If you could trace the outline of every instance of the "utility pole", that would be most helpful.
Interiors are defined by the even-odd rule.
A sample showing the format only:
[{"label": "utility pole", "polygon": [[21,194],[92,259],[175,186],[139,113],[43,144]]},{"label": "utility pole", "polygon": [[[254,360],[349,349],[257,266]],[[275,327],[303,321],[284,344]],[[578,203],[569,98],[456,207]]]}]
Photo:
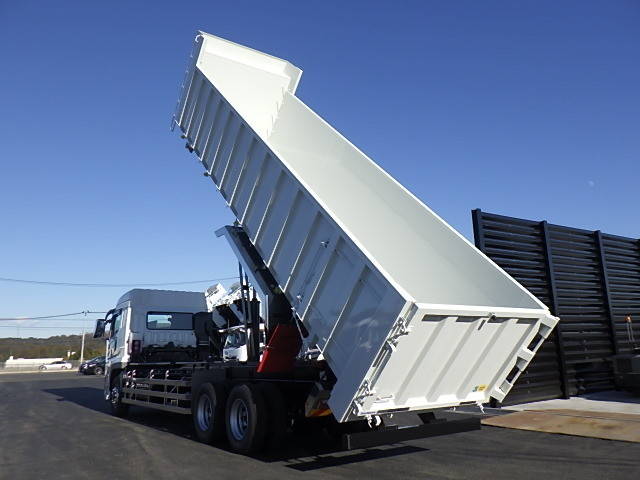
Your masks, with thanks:
[{"label": "utility pole", "polygon": [[[81,347],[80,360],[80,364],[82,364],[84,359],[84,355],[85,337],[85,326],[83,322],[82,331]],[[85,320],[86,319],[88,311],[86,310],[82,313],[84,313]]]},{"label": "utility pole", "polygon": [[80,359],[80,364],[82,364],[84,359],[84,355],[85,337],[85,328],[83,325],[82,332],[81,348]]}]

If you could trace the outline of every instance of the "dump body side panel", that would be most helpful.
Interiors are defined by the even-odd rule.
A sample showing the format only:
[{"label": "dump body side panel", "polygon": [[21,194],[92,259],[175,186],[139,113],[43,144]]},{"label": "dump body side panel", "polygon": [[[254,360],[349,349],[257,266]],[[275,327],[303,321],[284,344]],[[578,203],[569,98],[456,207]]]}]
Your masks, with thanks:
[{"label": "dump body side panel", "polygon": [[338,378],[337,391],[344,393],[331,396],[330,405],[338,417],[343,417],[389,330],[408,302],[383,276],[286,166],[220,92],[196,67],[189,93],[183,107],[187,113],[179,125],[209,174],[310,333],[309,343],[320,347]]},{"label": "dump body side panel", "polygon": [[523,349],[544,325],[556,324],[546,307],[347,140],[294,95],[301,71],[286,62],[202,33],[198,38],[194,60],[175,119],[187,140],[187,146],[194,151],[310,333],[309,342],[319,346],[338,379],[329,402],[335,416],[342,421],[350,415],[404,408],[435,408],[470,401],[486,401],[491,394],[500,400],[510,386],[505,381],[516,365],[523,369],[531,358]]}]

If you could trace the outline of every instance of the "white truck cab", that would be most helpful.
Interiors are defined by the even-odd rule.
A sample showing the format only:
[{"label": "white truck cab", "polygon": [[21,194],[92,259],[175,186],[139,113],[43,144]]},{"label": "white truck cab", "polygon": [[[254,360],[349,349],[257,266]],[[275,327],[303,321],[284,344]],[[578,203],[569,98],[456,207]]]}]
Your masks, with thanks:
[{"label": "white truck cab", "polygon": [[108,313],[101,327],[109,326],[107,337],[107,351],[105,363],[105,393],[108,398],[113,376],[127,366],[132,354],[139,353],[144,349],[165,348],[171,344],[176,348],[196,347],[196,338],[193,329],[192,314],[208,310],[204,292],[134,289],[121,296],[115,308]]}]

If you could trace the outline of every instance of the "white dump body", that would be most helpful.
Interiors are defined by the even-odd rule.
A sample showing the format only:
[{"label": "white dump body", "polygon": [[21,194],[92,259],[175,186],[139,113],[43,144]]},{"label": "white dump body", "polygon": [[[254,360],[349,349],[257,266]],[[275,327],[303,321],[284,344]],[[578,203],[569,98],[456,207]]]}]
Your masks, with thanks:
[{"label": "white dump body", "polygon": [[454,406],[466,402],[487,402],[491,396],[501,401],[557,321],[546,307],[294,95],[302,71],[285,61],[202,32],[195,39],[193,62],[188,71],[174,120],[241,224],[310,333],[310,342],[318,345],[338,379],[328,403],[337,419],[402,409],[417,410]]}]

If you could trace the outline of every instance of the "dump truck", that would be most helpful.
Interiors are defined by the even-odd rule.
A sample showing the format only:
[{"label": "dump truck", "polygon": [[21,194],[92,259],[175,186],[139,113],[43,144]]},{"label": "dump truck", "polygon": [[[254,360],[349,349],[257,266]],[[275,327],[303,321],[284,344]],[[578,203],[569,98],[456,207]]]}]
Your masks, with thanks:
[{"label": "dump truck", "polygon": [[227,241],[239,263],[239,281],[231,294],[218,285],[213,292],[181,292],[136,289],[124,295],[95,329],[98,336],[109,330],[105,394],[115,415],[124,415],[131,404],[191,415],[198,439],[209,442],[226,437],[232,450],[247,454],[279,443],[288,429],[302,422],[318,422],[341,435],[346,449],[479,428],[477,419],[438,421],[434,412],[463,405],[502,401],[557,322],[547,307],[349,141],[295,95],[302,71],[287,61],[200,31],[196,38],[171,126],[178,126],[189,152],[194,154],[237,219],[215,233]]}]

